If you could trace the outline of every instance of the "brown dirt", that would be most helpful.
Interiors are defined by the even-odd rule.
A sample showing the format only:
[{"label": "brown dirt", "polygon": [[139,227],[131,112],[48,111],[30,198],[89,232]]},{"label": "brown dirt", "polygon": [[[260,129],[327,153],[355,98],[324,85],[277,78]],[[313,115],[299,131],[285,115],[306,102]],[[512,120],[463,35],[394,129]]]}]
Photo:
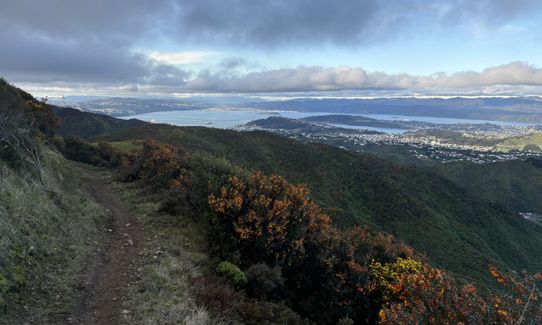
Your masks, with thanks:
[{"label": "brown dirt", "polygon": [[110,185],[111,181],[98,172],[85,170],[84,177],[88,181],[86,185],[88,191],[97,202],[110,211],[111,217],[104,230],[106,241],[105,246],[98,250],[94,260],[89,263],[89,272],[86,280],[81,286],[82,293],[80,301],[66,322],[72,324],[119,324],[123,316],[131,312],[123,307],[127,296],[127,289],[137,276],[137,252],[141,249],[144,239],[143,226],[139,220],[132,215],[126,206],[113,192]]}]

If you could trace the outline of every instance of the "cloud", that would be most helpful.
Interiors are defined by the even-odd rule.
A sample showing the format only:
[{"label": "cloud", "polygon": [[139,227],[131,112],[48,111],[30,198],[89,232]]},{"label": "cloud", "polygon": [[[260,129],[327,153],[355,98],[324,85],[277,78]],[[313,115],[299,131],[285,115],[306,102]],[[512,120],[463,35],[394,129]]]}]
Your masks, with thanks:
[{"label": "cloud", "polygon": [[508,64],[486,69],[480,72],[468,71],[451,74],[438,73],[428,76],[417,76],[406,74],[388,74],[380,72],[369,72],[363,69],[344,66],[336,67],[300,67],[293,69],[280,69],[257,72],[252,72],[242,76],[224,77],[204,71],[195,78],[187,81],[183,89],[187,91],[216,92],[292,92],[319,91],[354,90],[380,89],[382,90],[401,89],[421,90],[425,89],[444,90],[448,89],[457,90],[504,85],[511,86],[542,86],[542,69],[523,62],[515,62]]},{"label": "cloud", "polygon": [[241,57],[236,56],[234,57],[229,57],[225,58],[220,62],[220,66],[221,68],[229,70],[248,65],[250,65],[245,59]]},{"label": "cloud", "polygon": [[191,64],[201,62],[209,58],[220,55],[220,52],[204,51],[189,51],[185,52],[151,52],[146,54],[151,58],[163,64],[178,65]]},{"label": "cloud", "polygon": [[427,27],[465,26],[508,27],[516,20],[535,20],[540,16],[541,0],[344,0],[337,2],[322,0],[117,0],[74,1],[70,0],[17,0],[3,1],[0,13],[0,74],[13,82],[54,87],[86,87],[127,91],[188,92],[192,91],[219,92],[269,92],[356,89],[412,89],[440,87],[458,89],[499,85],[540,85],[540,69],[524,63],[514,63],[477,72],[463,72],[452,75],[415,76],[404,74],[391,75],[352,67],[307,67],[267,70],[240,57],[229,57],[212,67],[214,72],[205,70],[195,73],[177,65],[199,63],[215,54],[211,51],[167,52],[153,51],[153,44],[174,44],[170,47],[198,44],[203,47],[224,49],[225,53],[238,48],[263,51],[323,46],[327,44],[346,49],[405,35],[413,28],[420,32],[431,32]]},{"label": "cloud", "polygon": [[177,28],[178,34],[192,40],[209,42],[209,41],[232,45],[251,45],[267,47],[273,47],[283,45],[314,43],[327,41],[334,42],[349,42],[354,39],[358,40],[362,35],[378,7],[378,0],[346,0],[333,4],[326,0],[305,0],[291,1],[285,0],[263,1],[237,0],[223,0],[219,1],[211,0],[189,1],[177,1],[178,23]]},{"label": "cloud", "polygon": [[40,94],[77,94],[122,95],[153,94],[157,95],[191,93],[266,93],[270,94],[305,93],[338,92],[337,91],[366,93],[372,96],[383,96],[413,94],[436,95],[486,95],[490,96],[505,95],[542,95],[542,69],[524,62],[514,62],[507,64],[489,68],[482,71],[465,71],[452,74],[438,73],[422,76],[406,74],[388,74],[381,72],[371,72],[361,68],[343,66],[337,67],[301,67],[290,69],[278,69],[241,74],[235,73],[227,76],[224,69],[214,73],[204,69],[195,75],[180,71],[172,65],[158,65],[137,82],[116,83],[84,82],[73,83],[69,82],[50,82],[45,87],[38,81],[18,84]]},{"label": "cloud", "polygon": [[114,84],[127,83],[183,84],[189,73],[169,64],[160,62],[142,53],[134,52],[127,43],[102,40],[98,41],[92,41],[87,39],[75,40],[68,40],[46,37],[38,34],[28,33],[22,28],[0,24],[0,74],[12,81],[18,82],[47,83],[58,82]]},{"label": "cloud", "polygon": [[251,46],[261,48],[279,48],[285,46],[320,46],[327,44],[344,47],[357,46],[400,36],[414,28],[417,32],[432,32],[427,28],[466,26],[472,29],[503,27],[511,21],[521,18],[537,19],[542,8],[542,2],[538,0],[431,0],[344,0],[337,2],[325,0],[281,0],[265,1],[243,0],[179,0],[175,2],[178,15],[176,21],[177,37],[198,42],[212,42],[232,46]]},{"label": "cloud", "polygon": [[251,46],[261,48],[278,48],[284,46],[320,46],[324,43],[330,43],[336,46],[353,46],[400,36],[412,27],[424,29],[427,22],[433,29],[440,25],[503,26],[515,19],[524,18],[539,19],[542,2],[538,0],[372,0],[343,0],[336,2],[325,0],[275,0],[271,1],[253,0],[99,0],[88,1],[56,0],[39,1],[30,0],[3,1],[0,13],[0,21],[6,25],[22,27],[26,30],[46,37],[70,40],[113,40],[137,44],[143,40],[151,41],[161,38],[168,42],[181,43],[188,41],[210,45],[235,46]]},{"label": "cloud", "polygon": [[174,18],[171,14],[173,9],[171,1],[137,0],[97,0],[89,1],[55,0],[38,1],[32,0],[19,0],[15,1],[2,1],[2,10],[0,10],[0,21],[6,25],[22,27],[28,32],[32,32],[50,38],[60,38],[70,40],[93,39],[97,40],[114,39],[127,41],[151,35],[156,31],[155,26],[163,21]]}]

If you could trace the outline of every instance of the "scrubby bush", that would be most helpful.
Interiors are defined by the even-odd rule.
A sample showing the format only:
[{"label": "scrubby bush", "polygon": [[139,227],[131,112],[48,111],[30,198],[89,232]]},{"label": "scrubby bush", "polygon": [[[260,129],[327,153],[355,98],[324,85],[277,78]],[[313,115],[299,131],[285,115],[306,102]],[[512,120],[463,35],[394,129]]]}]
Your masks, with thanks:
[{"label": "scrubby bush", "polygon": [[248,281],[246,287],[246,291],[249,296],[261,299],[264,299],[272,301],[277,301],[285,298],[284,289],[284,284],[285,280],[282,276],[282,272],[279,266],[270,267],[266,264],[262,263],[258,263],[251,266],[246,270],[246,274]]},{"label": "scrubby bush", "polygon": [[474,285],[458,286],[453,278],[444,271],[425,264],[423,268],[419,273],[412,274],[407,273],[402,274],[396,282],[390,283],[389,287],[397,298],[384,306],[379,315],[381,324],[402,324],[406,323],[419,324],[523,324],[533,325],[542,323],[542,304],[540,300],[542,295],[538,286],[542,278],[537,272],[533,277],[524,272],[521,276],[505,275],[491,266],[489,272],[502,285],[501,290],[490,294],[480,295]]},{"label": "scrubby bush", "polygon": [[250,324],[257,325],[261,324],[276,325],[288,324],[289,325],[301,325],[309,323],[285,305],[263,301],[254,300],[247,298],[241,291],[236,291],[230,286],[223,282],[207,277],[200,277],[194,280],[194,293],[198,303],[207,307],[212,313],[220,318],[226,319],[228,323],[235,324]]},{"label": "scrubby bush", "polygon": [[64,138],[55,138],[54,145],[66,158],[100,167],[117,168],[123,167],[126,168],[132,164],[135,157],[133,154],[117,150],[107,143],[92,144],[87,142],[80,138],[69,136]]},{"label": "scrubby bush", "polygon": [[233,285],[238,288],[243,287],[247,282],[247,278],[244,272],[240,269],[236,265],[232,263],[227,261],[222,261],[224,262],[219,263],[216,269],[217,274],[226,278]]},{"label": "scrubby bush", "polygon": [[323,214],[317,204],[311,200],[308,189],[303,186],[289,184],[282,176],[265,176],[259,172],[254,172],[247,181],[235,176],[231,177],[227,186],[223,187],[218,195],[213,194],[209,195],[209,204],[216,214],[230,225],[231,230],[241,241],[241,249],[243,256],[243,263],[248,265],[263,262],[272,265],[291,263],[297,259],[302,259],[306,251],[306,245],[311,245],[311,241],[323,241],[335,235],[336,231],[331,225],[331,220],[328,215]]},{"label": "scrubby bush", "polygon": [[38,101],[27,93],[10,85],[2,79],[0,79],[0,159],[10,164],[12,168],[18,169],[24,168],[35,176],[43,186],[47,186],[44,171],[43,159],[41,149],[41,145],[47,145],[53,136],[58,126],[58,121],[52,112],[52,108],[43,101]]},{"label": "scrubby bush", "polygon": [[[237,239],[235,248],[239,250],[241,264],[246,265],[266,263],[272,267],[281,267],[284,280],[284,299],[290,303],[295,311],[318,322],[325,323],[333,323],[344,317],[349,317],[357,323],[376,322],[382,301],[382,293],[373,285],[370,265],[375,260],[384,263],[395,262],[398,257],[408,258],[413,255],[412,249],[394,240],[391,235],[370,233],[366,228],[354,228],[343,233],[334,228],[329,217],[323,214],[317,204],[311,200],[309,191],[303,186],[289,184],[284,178],[277,176],[266,176],[261,173],[254,173],[246,180],[239,177],[231,177],[228,183],[216,194],[209,195],[209,203],[218,218],[229,225],[228,232]],[[247,292],[257,295],[267,295],[261,287]],[[259,266],[250,270],[252,275],[265,268]]]}]

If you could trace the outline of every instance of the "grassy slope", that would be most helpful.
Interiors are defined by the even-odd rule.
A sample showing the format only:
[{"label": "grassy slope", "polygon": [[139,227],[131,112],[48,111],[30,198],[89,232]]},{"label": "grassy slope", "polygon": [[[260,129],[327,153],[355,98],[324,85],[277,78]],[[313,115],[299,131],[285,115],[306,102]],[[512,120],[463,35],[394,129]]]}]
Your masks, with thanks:
[{"label": "grassy slope", "polygon": [[134,119],[126,120],[114,118],[106,115],[95,114],[89,113],[66,107],[55,107],[54,111],[55,115],[61,119],[61,123],[58,132],[61,135],[72,135],[84,138],[106,133],[117,130],[133,127],[144,124],[146,122]]},{"label": "grassy slope", "polygon": [[324,145],[306,145],[264,132],[241,133],[207,128],[182,128],[164,125],[149,125],[122,131],[101,139],[113,141],[153,138],[195,151],[208,152],[250,169],[257,169],[284,175],[294,182],[307,183],[317,200],[343,224],[356,223],[367,223],[376,229],[381,229],[393,233],[424,253],[436,264],[453,271],[462,276],[478,279],[486,278],[486,268],[490,263],[502,268],[515,268],[542,269],[542,252],[539,248],[542,243],[542,228],[521,218],[500,205],[492,203],[471,194],[435,173],[411,167],[404,167],[367,155],[360,155]]},{"label": "grassy slope", "polygon": [[31,319],[36,323],[54,323],[54,319],[60,316],[64,317],[78,298],[78,292],[74,289],[82,279],[87,261],[100,241],[103,225],[107,217],[106,212],[82,191],[79,173],[73,169],[73,164],[54,152],[46,151],[46,163],[49,186],[52,191],[48,193],[34,183],[0,164],[0,262],[0,278],[7,280],[8,286],[0,286],[0,299],[8,307],[3,315],[0,301],[0,323],[12,324],[25,322]]},{"label": "grassy slope", "polygon": [[504,151],[517,150],[523,150],[526,145],[532,144],[542,148],[542,133],[534,133],[529,135],[508,138],[497,144],[497,148]]}]

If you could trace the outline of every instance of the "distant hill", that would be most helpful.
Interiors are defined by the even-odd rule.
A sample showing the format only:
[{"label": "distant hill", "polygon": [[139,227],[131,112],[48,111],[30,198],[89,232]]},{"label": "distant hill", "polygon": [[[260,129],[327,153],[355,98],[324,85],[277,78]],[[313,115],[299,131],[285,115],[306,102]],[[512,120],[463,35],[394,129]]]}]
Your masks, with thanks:
[{"label": "distant hill", "polygon": [[505,139],[498,144],[497,145],[498,148],[506,151],[515,150],[523,150],[538,151],[542,151],[542,133],[534,133],[529,135],[514,137]]},{"label": "distant hill", "polygon": [[265,119],[261,119],[249,122],[247,125],[252,126],[256,126],[264,128],[291,129],[300,129],[310,127],[310,124],[301,120],[295,119],[291,119],[278,116],[272,116]]},{"label": "distant hill", "polygon": [[511,121],[535,123],[542,123],[542,99],[538,97],[508,98],[467,98],[458,97],[454,98],[395,98],[353,99],[334,98],[318,99],[308,98],[283,101],[270,101],[254,103],[250,106],[265,109],[274,109],[291,110],[305,112],[320,112],[350,114],[383,114],[407,116],[421,116],[462,119]]},{"label": "distant hill", "polygon": [[247,127],[252,128],[254,127],[268,130],[273,129],[277,129],[301,132],[306,133],[321,133],[323,132],[327,134],[340,133],[353,133],[376,134],[383,134],[381,132],[370,130],[356,130],[348,128],[326,124],[322,121],[314,121],[307,119],[294,119],[277,116],[272,116],[265,119],[260,119],[252,121],[246,124]]},{"label": "distant hill", "polygon": [[145,122],[135,119],[126,120],[114,118],[110,116],[85,112],[76,109],[65,107],[55,107],[54,110],[55,115],[61,119],[61,121],[58,133],[63,136],[70,135],[85,138],[91,137],[110,132],[129,128],[145,124]]},{"label": "distant hill", "polygon": [[197,152],[206,152],[216,156],[223,157],[240,166],[285,175],[290,181],[307,184],[320,204],[344,227],[354,224],[367,224],[372,228],[389,232],[404,240],[421,252],[426,252],[432,262],[454,272],[465,279],[487,279],[487,265],[494,265],[507,269],[542,269],[542,227],[521,217],[503,205],[490,201],[459,186],[429,169],[401,166],[370,155],[358,154],[325,145],[307,145],[265,132],[240,132],[199,127],[177,127],[166,125],[149,124],[99,137],[100,141],[131,141],[152,138]]}]

